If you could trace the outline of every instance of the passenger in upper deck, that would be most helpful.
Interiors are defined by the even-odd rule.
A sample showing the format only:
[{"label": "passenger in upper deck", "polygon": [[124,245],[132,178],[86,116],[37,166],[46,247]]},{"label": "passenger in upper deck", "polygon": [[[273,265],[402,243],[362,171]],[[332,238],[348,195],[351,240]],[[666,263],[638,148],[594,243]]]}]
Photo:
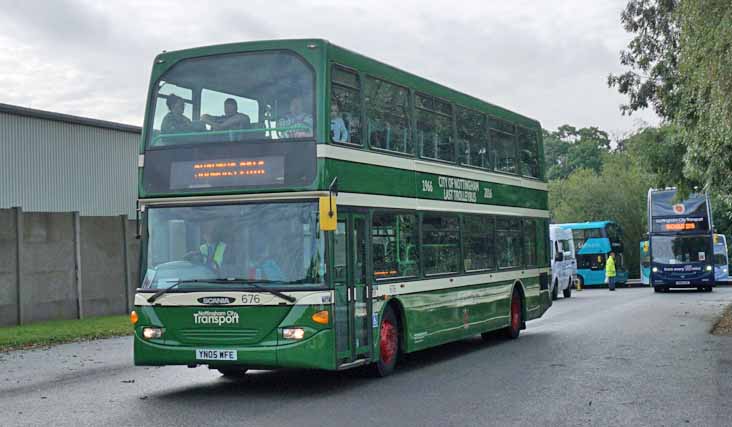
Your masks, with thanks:
[{"label": "passenger in upper deck", "polygon": [[161,133],[177,133],[194,131],[194,127],[192,121],[183,114],[185,109],[185,100],[174,94],[169,94],[166,99],[166,104],[170,111],[164,117],[161,124]]},{"label": "passenger in upper deck", "polygon": [[238,105],[235,99],[231,98],[227,98],[224,103],[224,116],[214,116],[207,114],[203,114],[201,117],[201,121],[211,126],[212,130],[237,130],[250,128],[250,118],[245,114],[238,112]]},{"label": "passenger in upper deck", "polygon": [[350,142],[348,127],[340,111],[340,102],[334,97],[331,102],[331,140],[334,142]]},{"label": "passenger in upper deck", "polygon": [[301,96],[294,96],[290,103],[290,111],[284,117],[279,119],[277,123],[277,128],[303,127],[303,129],[288,130],[279,133],[288,138],[311,137],[312,136],[313,122],[313,116],[304,111],[304,103]]}]

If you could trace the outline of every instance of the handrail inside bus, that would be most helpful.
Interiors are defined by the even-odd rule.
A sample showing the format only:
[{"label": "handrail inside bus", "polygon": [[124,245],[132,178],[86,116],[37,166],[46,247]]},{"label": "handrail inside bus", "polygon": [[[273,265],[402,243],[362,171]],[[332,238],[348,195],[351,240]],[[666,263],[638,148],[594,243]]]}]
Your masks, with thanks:
[{"label": "handrail inside bus", "polygon": [[246,134],[265,131],[266,132],[275,132],[298,131],[302,130],[305,131],[312,130],[311,127],[300,125],[295,126],[268,128],[255,128],[230,130],[195,132],[187,132],[160,134],[153,138],[151,145],[156,145],[160,140],[170,138],[172,139],[177,138],[206,135],[205,136],[227,135],[231,136],[241,134]]}]

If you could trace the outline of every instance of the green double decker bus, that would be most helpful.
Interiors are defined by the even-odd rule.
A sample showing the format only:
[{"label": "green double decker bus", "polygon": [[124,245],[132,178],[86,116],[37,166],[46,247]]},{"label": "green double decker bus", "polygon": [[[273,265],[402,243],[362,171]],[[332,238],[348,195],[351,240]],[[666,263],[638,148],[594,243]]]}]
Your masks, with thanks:
[{"label": "green double decker bus", "polygon": [[321,40],[282,40],[229,44],[162,53],[154,60],[139,160],[139,231],[142,239],[141,282],[134,301],[134,360],[136,365],[204,365],[233,377],[252,369],[305,368],[335,370],[367,365],[379,376],[391,373],[400,355],[495,330],[516,338],[526,321],[540,317],[550,305],[547,188],[544,173],[540,123]]}]

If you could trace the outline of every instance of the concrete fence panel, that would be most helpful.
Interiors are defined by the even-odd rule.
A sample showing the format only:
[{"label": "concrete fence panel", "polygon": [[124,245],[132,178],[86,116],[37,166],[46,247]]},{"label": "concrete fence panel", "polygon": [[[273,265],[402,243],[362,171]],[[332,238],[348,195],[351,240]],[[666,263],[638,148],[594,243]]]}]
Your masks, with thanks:
[{"label": "concrete fence panel", "polygon": [[48,320],[77,318],[76,267],[74,252],[75,247],[73,213],[49,213],[23,212],[23,229],[21,257],[21,284],[20,289],[21,323]]},{"label": "concrete fence panel", "polygon": [[18,278],[17,269],[18,265],[17,250],[17,230],[16,225],[18,209],[0,209],[0,326],[10,325],[14,325],[18,323],[19,316],[18,305]]},{"label": "concrete fence panel", "polygon": [[115,217],[80,217],[81,284],[83,299],[84,316],[94,316],[116,314],[125,314],[128,310],[127,301],[128,288],[125,256],[126,244],[125,239],[126,217],[113,216]]}]

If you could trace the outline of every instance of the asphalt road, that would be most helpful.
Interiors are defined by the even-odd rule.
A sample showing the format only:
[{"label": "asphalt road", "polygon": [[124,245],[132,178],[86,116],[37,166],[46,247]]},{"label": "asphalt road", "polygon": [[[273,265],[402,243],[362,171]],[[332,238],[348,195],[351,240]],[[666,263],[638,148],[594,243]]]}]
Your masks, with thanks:
[{"label": "asphalt road", "polygon": [[254,372],[241,381],[230,381],[205,368],[188,369],[184,367],[138,368],[131,366],[131,338],[122,338],[59,346],[49,349],[0,353],[0,425],[143,425],[206,426],[211,425],[296,426],[555,425],[707,425],[732,426],[732,337],[715,337],[708,333],[715,319],[732,299],[732,288],[718,288],[712,293],[684,292],[657,294],[646,288],[574,292],[571,299],[557,301],[544,318],[531,322],[517,341],[470,339],[411,355],[391,378],[372,379],[347,372]]}]

